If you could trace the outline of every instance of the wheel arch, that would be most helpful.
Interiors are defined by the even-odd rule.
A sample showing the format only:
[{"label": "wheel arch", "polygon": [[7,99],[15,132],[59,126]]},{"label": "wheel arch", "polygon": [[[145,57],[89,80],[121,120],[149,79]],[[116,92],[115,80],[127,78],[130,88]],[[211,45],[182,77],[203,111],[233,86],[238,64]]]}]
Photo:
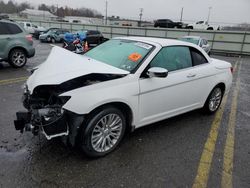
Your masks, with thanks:
[{"label": "wheel arch", "polygon": [[217,87],[221,88],[223,96],[224,95],[226,88],[226,84],[224,82],[220,82],[216,84],[211,90],[209,94],[208,94],[204,103],[203,106],[205,105],[207,101],[209,96],[213,90]]},{"label": "wheel arch", "polygon": [[109,106],[114,107],[120,110],[124,115],[126,119],[126,131],[132,131],[133,129],[133,124],[132,126],[133,118],[133,112],[131,107],[127,104],[123,102],[118,101],[116,102],[109,102],[101,105],[97,107],[92,110],[86,115],[86,119],[88,119],[92,117],[92,116],[100,111],[105,108]]},{"label": "wheel arch", "polygon": [[16,49],[19,49],[24,51],[26,56],[28,56],[28,52],[24,47],[20,46],[16,46],[11,48],[10,49],[8,53],[8,60],[9,60],[11,52]]}]

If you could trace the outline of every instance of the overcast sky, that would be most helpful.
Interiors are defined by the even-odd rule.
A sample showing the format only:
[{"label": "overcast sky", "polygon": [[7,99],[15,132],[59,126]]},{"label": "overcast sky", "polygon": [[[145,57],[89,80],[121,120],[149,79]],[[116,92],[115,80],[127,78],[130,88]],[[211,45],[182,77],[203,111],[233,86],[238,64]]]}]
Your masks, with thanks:
[{"label": "overcast sky", "polygon": [[[108,16],[113,16],[111,15],[119,16],[123,18],[128,18],[139,19],[139,12],[140,8],[144,8],[143,15],[143,20],[152,20],[162,18],[167,18],[175,20],[179,20],[180,18],[181,8],[184,7],[183,20],[194,21],[203,20],[207,20],[209,7],[212,7],[211,12],[210,21],[213,22],[240,23],[246,22],[250,23],[250,0],[108,0]],[[48,4],[52,4],[62,6],[67,6],[75,8],[85,7],[95,9],[104,15],[105,15],[105,0],[15,0],[15,2],[29,2],[34,5],[37,5],[43,3]]]}]

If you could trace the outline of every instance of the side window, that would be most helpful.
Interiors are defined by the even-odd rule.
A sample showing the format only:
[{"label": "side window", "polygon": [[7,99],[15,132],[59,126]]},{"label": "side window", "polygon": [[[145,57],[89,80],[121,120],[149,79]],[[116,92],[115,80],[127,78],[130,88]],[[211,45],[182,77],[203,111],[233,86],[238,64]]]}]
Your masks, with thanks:
[{"label": "side window", "polygon": [[192,59],[190,53],[189,48],[184,46],[174,46],[170,47],[166,47],[161,50],[150,63],[150,67],[161,67],[166,69],[169,71],[173,71],[183,69],[185,68],[192,67]]},{"label": "side window", "polygon": [[31,24],[30,23],[26,23],[27,28],[28,27],[31,27]]},{"label": "side window", "polygon": [[195,66],[203,64],[208,63],[208,62],[204,55],[198,50],[194,48],[190,48],[191,53],[193,62],[193,66]]},{"label": "side window", "polygon": [[10,34],[9,29],[8,31],[7,23],[2,22],[2,24],[0,21],[0,35]]},{"label": "side window", "polygon": [[9,23],[8,26],[8,28],[11,34],[15,34],[22,33],[22,31],[17,25]]},{"label": "side window", "polygon": [[208,44],[208,41],[204,39],[203,40],[203,44],[206,45]]}]

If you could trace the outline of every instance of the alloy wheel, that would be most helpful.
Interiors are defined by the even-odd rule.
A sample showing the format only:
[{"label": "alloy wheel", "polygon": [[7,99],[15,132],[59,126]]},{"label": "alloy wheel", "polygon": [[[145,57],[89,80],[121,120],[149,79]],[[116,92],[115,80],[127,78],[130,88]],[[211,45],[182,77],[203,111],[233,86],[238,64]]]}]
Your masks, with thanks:
[{"label": "alloy wheel", "polygon": [[111,113],[113,114],[108,114],[101,118],[95,126],[92,132],[91,139],[91,143],[94,150],[98,152],[105,152],[113,148],[121,136],[122,134],[122,127],[123,129],[122,121],[121,117],[117,114]]},{"label": "alloy wheel", "polygon": [[24,53],[20,51],[16,51],[12,56],[12,60],[13,64],[14,64],[19,67],[26,63],[26,58]]},{"label": "alloy wheel", "polygon": [[212,112],[216,111],[218,108],[221,102],[222,98],[222,92],[220,88],[215,88],[212,93],[209,100],[209,110]]}]

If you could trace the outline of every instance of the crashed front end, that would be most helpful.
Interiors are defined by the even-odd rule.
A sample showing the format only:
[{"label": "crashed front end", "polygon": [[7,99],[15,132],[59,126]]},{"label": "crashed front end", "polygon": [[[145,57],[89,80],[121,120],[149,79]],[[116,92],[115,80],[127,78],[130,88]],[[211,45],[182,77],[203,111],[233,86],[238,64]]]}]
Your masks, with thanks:
[{"label": "crashed front end", "polygon": [[62,136],[66,136],[67,143],[73,146],[75,145],[75,139],[82,124],[84,120],[84,114],[77,114],[68,110],[64,110],[63,106],[70,100],[71,96],[60,96],[69,91],[71,91],[83,87],[88,86],[102,82],[106,81],[120,78],[125,75],[105,74],[89,74],[75,78],[74,78],[57,85],[40,85],[34,88],[33,92],[31,93],[27,85],[24,86],[24,93],[22,99],[23,105],[26,109],[26,111],[20,111],[16,113],[17,118],[14,122],[16,130],[24,131],[32,131],[33,135],[38,135],[40,133],[44,134],[47,139],[49,140],[53,138]]},{"label": "crashed front end", "polygon": [[69,97],[60,97],[57,90],[57,86],[40,86],[35,89],[32,95],[30,93],[26,85],[25,84],[23,99],[22,99],[24,107],[28,110],[27,111],[17,112],[17,120],[14,121],[16,129],[22,132],[25,128],[26,131],[32,131],[35,136],[41,131],[46,137],[49,141],[52,138],[59,136],[68,135],[69,133],[69,128],[68,123],[66,120],[66,114],[65,110],[61,107],[71,98]]},{"label": "crashed front end", "polygon": [[[23,105],[26,109],[26,111],[20,111],[16,113],[17,118],[14,122],[16,129],[22,132],[25,130],[28,131],[32,131],[35,136],[42,132],[48,140],[56,137],[63,136],[73,145],[79,129],[83,123],[85,113],[77,114],[75,112],[75,108],[79,105],[86,105],[77,103],[72,108],[74,109],[64,109],[64,106],[75,96],[65,96],[65,93],[76,90],[83,87],[89,86],[103,82],[121,78],[128,74],[128,72],[114,67],[84,56],[80,56],[62,48],[58,47],[53,47],[50,54],[45,62],[40,65],[38,69],[34,70],[24,86]],[[84,96],[84,92],[83,94],[79,99]]]}]

